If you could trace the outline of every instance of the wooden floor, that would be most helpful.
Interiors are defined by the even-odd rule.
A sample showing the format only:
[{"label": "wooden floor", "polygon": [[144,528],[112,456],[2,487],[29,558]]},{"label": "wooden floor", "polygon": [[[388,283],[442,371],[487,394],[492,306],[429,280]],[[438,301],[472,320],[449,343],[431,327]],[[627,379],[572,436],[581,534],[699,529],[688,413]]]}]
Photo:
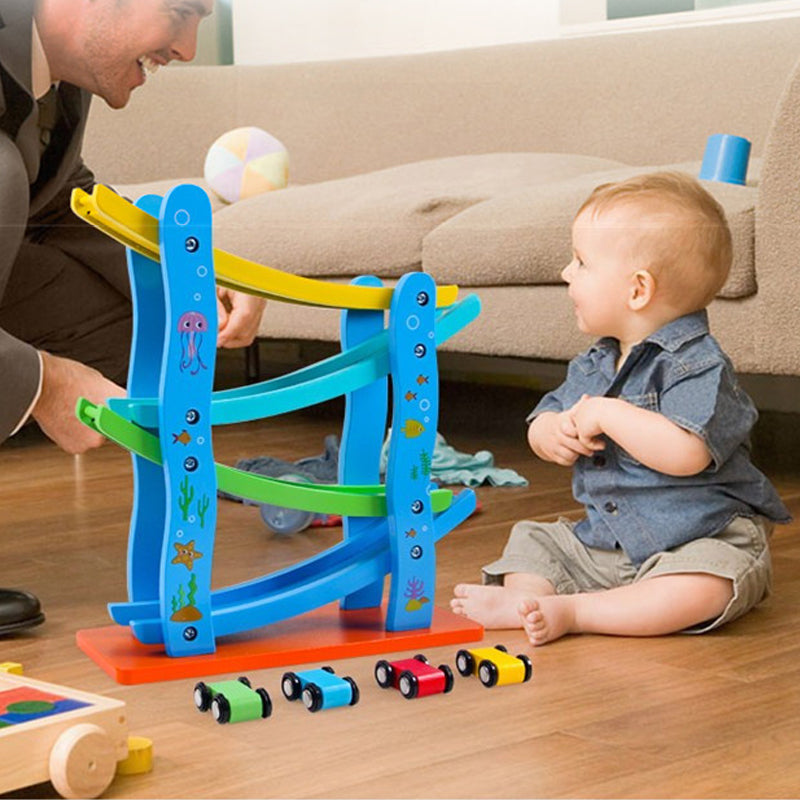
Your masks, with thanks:
[{"label": "wooden floor", "polygon": [[[193,707],[191,679],[127,687],[117,685],[75,646],[77,629],[108,624],[105,603],[125,598],[125,553],[131,489],[129,457],[110,444],[84,457],[70,458],[29,432],[17,443],[0,450],[0,585],[28,588],[42,599],[48,622],[23,636],[0,639],[0,661],[22,661],[28,676],[122,699],[127,703],[130,731],[154,741],[155,761],[150,775],[116,778],[105,796],[122,798],[391,797],[709,797],[798,797],[800,786],[800,522],[778,529],[774,538],[775,594],[755,612],[714,634],[637,640],[594,636],[569,637],[534,651],[519,631],[489,632],[486,643],[504,642],[512,653],[527,652],[534,662],[534,678],[529,684],[489,689],[457,675],[454,692],[406,702],[397,692],[379,690],[373,679],[374,656],[337,662],[337,672],[353,676],[362,688],[360,704],[313,715],[283,699],[279,687],[281,668],[250,673],[254,686],[267,686],[276,705],[272,718],[221,727]],[[440,431],[460,451],[492,450],[499,466],[515,468],[531,481],[528,488],[480,488],[483,511],[445,539],[438,548],[437,603],[445,606],[457,581],[478,579],[480,565],[499,554],[513,521],[527,517],[549,519],[574,511],[567,470],[536,461],[527,451],[521,417],[531,398],[488,399],[480,388],[462,385],[445,393]],[[265,530],[256,509],[228,502],[220,506],[214,584],[230,584],[299,560],[338,540],[339,529],[308,531],[281,539]],[[321,452],[323,436],[339,430],[336,414],[303,412],[266,423],[242,425],[214,433],[218,461],[265,454],[292,460]],[[777,471],[762,463],[794,514],[800,519],[800,468]],[[25,797],[57,797],[46,783],[14,794]],[[455,647],[428,651],[432,663],[453,662]]]}]

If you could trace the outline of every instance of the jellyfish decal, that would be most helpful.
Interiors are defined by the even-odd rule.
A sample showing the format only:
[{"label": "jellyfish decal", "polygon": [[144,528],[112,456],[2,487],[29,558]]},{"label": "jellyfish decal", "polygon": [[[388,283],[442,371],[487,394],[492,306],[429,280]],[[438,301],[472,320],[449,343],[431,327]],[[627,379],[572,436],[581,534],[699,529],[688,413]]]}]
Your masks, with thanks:
[{"label": "jellyfish decal", "polygon": [[199,312],[191,311],[183,313],[178,322],[178,329],[181,340],[181,356],[180,367],[181,371],[190,370],[190,374],[194,375],[198,373],[201,368],[206,370],[207,366],[203,363],[200,350],[202,345],[203,335],[208,329],[208,323],[205,316]]}]

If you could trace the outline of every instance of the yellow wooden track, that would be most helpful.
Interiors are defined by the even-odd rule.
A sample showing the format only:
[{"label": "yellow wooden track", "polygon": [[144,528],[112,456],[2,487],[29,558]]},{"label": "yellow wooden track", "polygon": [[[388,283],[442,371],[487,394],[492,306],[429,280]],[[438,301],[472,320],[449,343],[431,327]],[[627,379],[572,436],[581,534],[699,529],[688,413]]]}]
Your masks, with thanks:
[{"label": "yellow wooden track", "polygon": [[[217,282],[229,288],[268,298],[307,305],[346,309],[376,310],[390,308],[393,289],[389,288],[356,286],[323,281],[299,276],[250,261],[221,250],[214,249],[214,268]],[[140,209],[107,187],[97,184],[91,194],[77,188],[72,191],[71,206],[74,213],[125,246],[155,261],[160,260],[158,220]],[[457,298],[458,287],[454,285],[437,286],[436,307],[451,306]]]}]

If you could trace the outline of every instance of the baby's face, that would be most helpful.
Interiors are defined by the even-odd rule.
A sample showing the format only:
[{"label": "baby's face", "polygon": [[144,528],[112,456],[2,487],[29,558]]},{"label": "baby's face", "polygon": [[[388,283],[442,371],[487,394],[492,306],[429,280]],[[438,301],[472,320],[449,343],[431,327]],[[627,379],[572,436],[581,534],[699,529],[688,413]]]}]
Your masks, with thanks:
[{"label": "baby's face", "polygon": [[632,287],[632,277],[637,268],[633,253],[641,231],[640,222],[626,206],[617,206],[596,215],[591,207],[584,210],[576,219],[572,227],[573,258],[560,274],[569,287],[569,295],[574,305],[578,328],[582,331],[595,336],[611,336],[619,338],[630,310],[627,303]]}]

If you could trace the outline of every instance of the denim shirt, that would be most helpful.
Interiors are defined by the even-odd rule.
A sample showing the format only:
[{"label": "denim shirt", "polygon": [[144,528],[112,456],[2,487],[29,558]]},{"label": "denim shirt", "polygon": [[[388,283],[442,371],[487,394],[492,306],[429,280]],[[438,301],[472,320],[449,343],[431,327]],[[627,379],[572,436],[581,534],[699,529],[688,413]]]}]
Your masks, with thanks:
[{"label": "denim shirt", "polygon": [[605,435],[606,448],[590,457],[580,456],[573,467],[573,492],[576,500],[585,506],[586,516],[575,527],[576,536],[586,545],[602,549],[623,548],[633,564],[640,566],[649,556],[698,538],[717,535],[737,516],[762,515],[776,522],[790,522],[791,516],[768,479],[749,461],[749,434],[758,416],[753,403],[739,386],[730,361],[710,333],[705,309],[676,319],[635,345],[619,371],[615,369],[621,352],[617,339],[603,338],[570,362],[565,383],[544,396],[527,418],[528,423],[541,412],[569,410],[583,395],[615,397],[660,414],[703,439],[713,460],[702,472],[689,476],[668,476],[643,465]]}]

